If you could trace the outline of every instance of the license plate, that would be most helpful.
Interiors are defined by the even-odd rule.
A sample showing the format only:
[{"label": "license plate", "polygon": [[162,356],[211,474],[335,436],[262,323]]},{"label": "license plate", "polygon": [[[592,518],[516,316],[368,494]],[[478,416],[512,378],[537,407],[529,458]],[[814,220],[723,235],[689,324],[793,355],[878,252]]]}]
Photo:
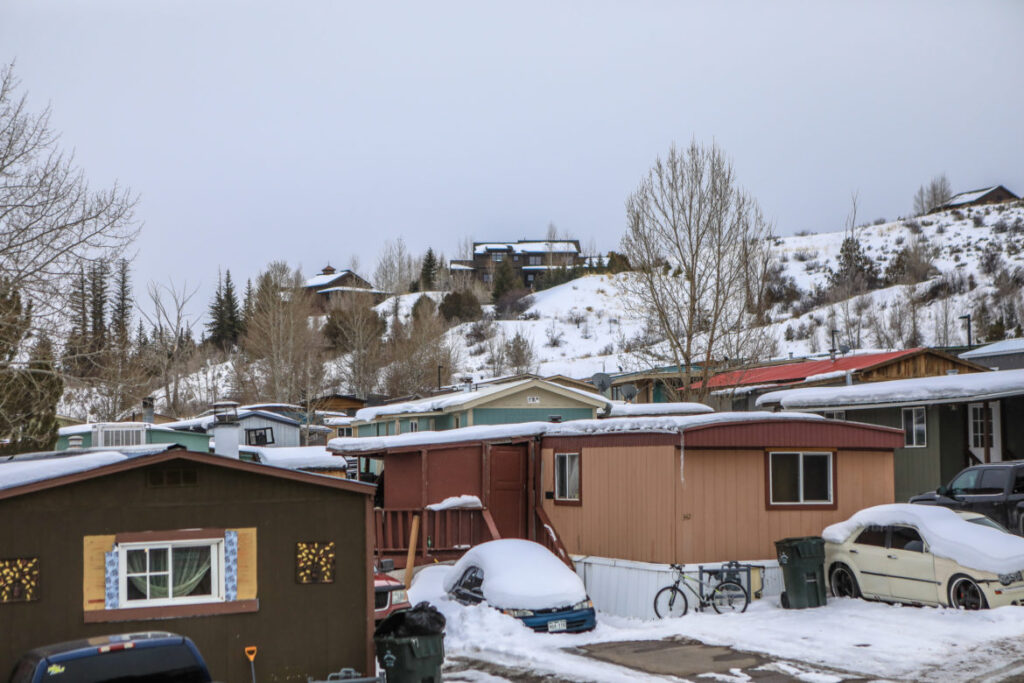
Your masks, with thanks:
[{"label": "license plate", "polygon": [[565,619],[558,620],[553,620],[548,622],[547,626],[549,632],[554,632],[565,631],[567,627],[567,623]]}]

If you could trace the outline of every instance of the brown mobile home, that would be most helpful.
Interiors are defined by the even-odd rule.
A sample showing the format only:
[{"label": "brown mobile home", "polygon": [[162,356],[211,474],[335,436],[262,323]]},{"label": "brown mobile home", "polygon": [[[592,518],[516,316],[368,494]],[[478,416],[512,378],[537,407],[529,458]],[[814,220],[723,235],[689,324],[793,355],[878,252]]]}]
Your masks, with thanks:
[{"label": "brown mobile home", "polygon": [[373,672],[371,487],[356,482],[159,446],[0,462],[0,520],[0,606],[0,672],[9,672],[15,659],[30,648],[59,641],[132,631],[167,630],[192,637],[206,658],[215,680],[240,681],[251,677],[243,648],[257,646],[256,669],[262,680],[320,680],[344,667]]},{"label": "brown mobile home", "polygon": [[[471,545],[498,537],[526,538],[547,544],[553,551],[652,562],[702,562],[773,557],[775,539],[812,534],[866,506],[893,501],[893,450],[903,442],[902,430],[831,420],[801,414],[744,412],[683,416],[616,418],[550,423],[527,423],[363,439],[339,439],[328,445],[334,452],[361,456],[364,472],[372,461],[384,478],[377,503],[378,552],[403,563],[413,516],[421,516],[424,530],[417,540],[416,564],[455,557]],[[479,509],[429,510],[430,506],[462,494],[479,497]]]}]

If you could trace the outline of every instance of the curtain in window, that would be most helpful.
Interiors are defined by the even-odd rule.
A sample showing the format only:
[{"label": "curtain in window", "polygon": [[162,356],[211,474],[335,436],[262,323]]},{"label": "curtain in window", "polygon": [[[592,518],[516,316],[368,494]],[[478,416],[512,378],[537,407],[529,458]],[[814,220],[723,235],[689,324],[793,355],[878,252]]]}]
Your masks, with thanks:
[{"label": "curtain in window", "polygon": [[566,497],[571,500],[578,500],[580,496],[579,465],[579,456],[576,454],[571,454],[566,457],[567,463],[567,493]]},{"label": "curtain in window", "polygon": [[[198,547],[174,548],[172,556],[174,581],[173,597],[183,597],[193,593],[209,572],[211,561],[209,546]],[[209,588],[204,593],[209,594]]]}]

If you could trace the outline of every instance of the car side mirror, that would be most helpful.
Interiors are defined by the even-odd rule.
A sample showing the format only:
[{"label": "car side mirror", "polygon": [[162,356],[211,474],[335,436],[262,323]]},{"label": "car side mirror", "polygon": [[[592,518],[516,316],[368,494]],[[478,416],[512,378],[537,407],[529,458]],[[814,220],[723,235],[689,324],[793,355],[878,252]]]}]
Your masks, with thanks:
[{"label": "car side mirror", "polygon": [[945,485],[940,485],[936,490],[936,494],[943,496],[949,496],[951,492],[949,488]]},{"label": "car side mirror", "polygon": [[390,558],[380,559],[379,566],[379,571],[383,573],[388,573],[394,570],[394,560]]}]

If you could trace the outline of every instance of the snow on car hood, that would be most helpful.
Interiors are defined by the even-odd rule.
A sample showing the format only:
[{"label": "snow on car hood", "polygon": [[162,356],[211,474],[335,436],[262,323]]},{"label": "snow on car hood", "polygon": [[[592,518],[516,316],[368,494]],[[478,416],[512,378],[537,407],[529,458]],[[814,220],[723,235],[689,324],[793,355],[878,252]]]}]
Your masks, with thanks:
[{"label": "snow on car hood", "polygon": [[821,537],[832,543],[844,543],[857,529],[870,525],[908,524],[918,528],[933,555],[950,559],[967,568],[1001,574],[1024,570],[1024,539],[1005,532],[966,521],[950,509],[937,506],[909,504],[887,504],[864,509],[847,520],[825,528]]},{"label": "snow on car hood", "polygon": [[500,539],[475,546],[464,555],[444,577],[444,587],[449,593],[470,566],[477,566],[484,572],[483,591],[486,600],[492,607],[539,610],[570,606],[587,599],[586,591],[581,578],[541,544],[519,539]]}]

